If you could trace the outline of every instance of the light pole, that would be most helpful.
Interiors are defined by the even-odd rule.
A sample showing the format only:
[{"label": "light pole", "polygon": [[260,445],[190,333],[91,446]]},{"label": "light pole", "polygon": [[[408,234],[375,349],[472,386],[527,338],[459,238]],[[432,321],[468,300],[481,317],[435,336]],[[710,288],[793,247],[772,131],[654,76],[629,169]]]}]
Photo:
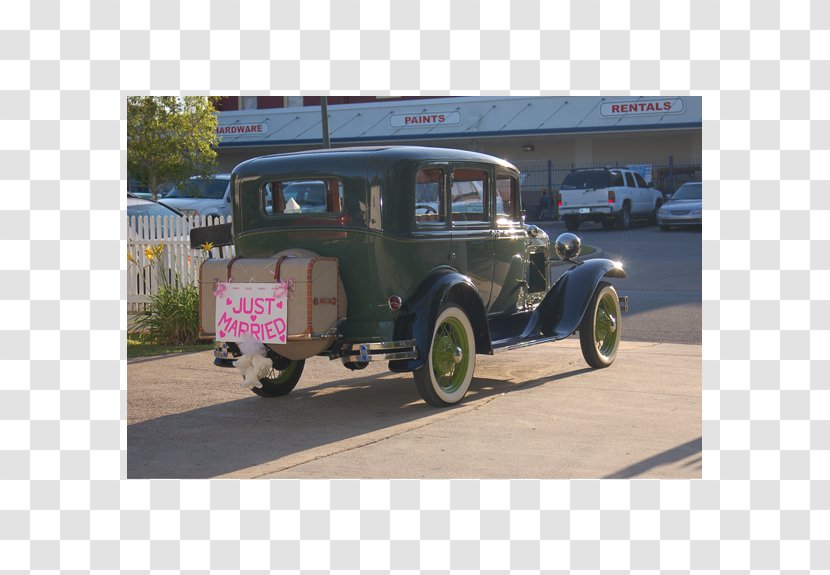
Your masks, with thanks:
[{"label": "light pole", "polygon": [[323,96],[321,99],[322,130],[323,140],[323,148],[331,148],[328,124],[327,101],[327,97]]}]

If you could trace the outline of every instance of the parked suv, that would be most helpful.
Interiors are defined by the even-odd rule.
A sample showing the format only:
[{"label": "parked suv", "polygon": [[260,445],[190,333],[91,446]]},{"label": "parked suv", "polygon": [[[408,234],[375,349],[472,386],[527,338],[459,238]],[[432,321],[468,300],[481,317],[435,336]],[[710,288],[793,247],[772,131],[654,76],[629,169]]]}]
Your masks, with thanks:
[{"label": "parked suv", "polygon": [[227,217],[231,215],[231,200],[229,184],[230,174],[219,174],[211,177],[193,177],[174,187],[163,198],[164,204],[174,208],[188,216],[199,216],[203,218],[212,218]]},{"label": "parked suv", "polygon": [[558,203],[560,216],[569,231],[576,231],[582,222],[591,221],[600,223],[607,229],[614,227],[627,230],[633,218],[648,218],[652,223],[656,223],[656,213],[663,202],[663,196],[661,192],[649,186],[639,173],[627,169],[615,168],[593,168],[573,171],[565,177],[560,188],[560,198]]},{"label": "parked suv", "polygon": [[[200,270],[200,335],[217,340],[215,359],[221,365],[233,359],[244,376],[243,384],[259,396],[285,396],[297,385],[307,358],[318,355],[341,360],[347,369],[364,369],[371,361],[387,361],[391,372],[412,372],[419,394],[432,406],[448,406],[462,400],[473,378],[477,355],[563,339],[579,331],[583,358],[594,368],[608,367],[615,359],[622,333],[621,313],[627,306],[627,298],[618,296],[608,278],[625,278],[621,263],[599,258],[576,262],[581,242],[573,233],[562,234],[552,246],[543,230],[524,223],[517,168],[504,160],[471,151],[404,146],[330,149],[259,157],[239,164],[232,174],[234,259],[206,259]],[[191,233],[191,246],[212,240],[211,234],[229,233],[230,225],[195,228]],[[551,282],[551,249],[570,267],[555,282]],[[289,203],[312,205],[306,193],[319,199],[319,210],[289,209]]]}]

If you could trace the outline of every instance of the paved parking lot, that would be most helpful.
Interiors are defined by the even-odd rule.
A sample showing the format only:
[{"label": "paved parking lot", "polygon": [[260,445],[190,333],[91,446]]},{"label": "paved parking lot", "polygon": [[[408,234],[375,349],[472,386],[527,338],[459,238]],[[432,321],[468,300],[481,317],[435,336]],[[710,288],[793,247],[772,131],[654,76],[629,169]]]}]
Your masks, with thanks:
[{"label": "paved parking lot", "polygon": [[[655,226],[619,232],[585,228],[579,234],[585,243],[600,246],[608,257],[623,259],[630,277],[616,282],[620,292],[631,296],[632,312],[623,317],[623,342],[615,364],[606,370],[592,370],[583,362],[577,338],[479,358],[476,376],[466,399],[454,408],[439,410],[422,403],[408,374],[392,374],[382,363],[354,373],[322,357],[309,359],[301,383],[288,397],[266,400],[238,387],[241,378],[235,370],[214,368],[210,352],[128,361],[128,477],[273,477],[446,478],[451,477],[540,478],[607,477],[697,478],[701,470],[700,232],[659,232]],[[562,224],[545,225],[553,240]]]}]

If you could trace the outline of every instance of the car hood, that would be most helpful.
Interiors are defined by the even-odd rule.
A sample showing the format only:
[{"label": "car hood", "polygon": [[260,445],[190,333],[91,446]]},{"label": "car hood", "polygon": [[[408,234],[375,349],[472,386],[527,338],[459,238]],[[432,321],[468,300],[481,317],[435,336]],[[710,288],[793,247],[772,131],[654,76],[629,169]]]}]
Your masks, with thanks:
[{"label": "car hood", "polygon": [[664,207],[671,208],[680,208],[693,210],[694,209],[698,209],[702,207],[702,200],[685,200],[681,199],[679,200],[670,200],[664,204]]},{"label": "car hood", "polygon": [[165,198],[160,201],[164,204],[179,210],[198,210],[200,213],[209,209],[220,211],[220,213],[227,204],[227,212],[231,206],[221,199],[187,198]]}]

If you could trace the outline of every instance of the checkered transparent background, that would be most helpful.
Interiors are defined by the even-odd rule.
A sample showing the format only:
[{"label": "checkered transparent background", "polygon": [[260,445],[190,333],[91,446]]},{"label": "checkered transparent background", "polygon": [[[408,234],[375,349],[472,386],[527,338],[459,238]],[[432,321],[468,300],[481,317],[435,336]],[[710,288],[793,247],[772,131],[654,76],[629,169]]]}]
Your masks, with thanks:
[{"label": "checkered transparent background", "polygon": [[[0,17],[0,341],[0,570],[477,570],[830,570],[830,196],[826,171],[830,158],[830,2],[822,0],[701,1],[603,0],[565,2],[462,0],[303,0],[155,0],[121,3],[110,0],[3,2]],[[693,481],[215,481],[126,480],[125,247],[122,208],[125,171],[125,97],[130,94],[342,92],[360,90],[375,94],[538,94],[689,94],[704,97],[703,376],[704,479]]]}]

